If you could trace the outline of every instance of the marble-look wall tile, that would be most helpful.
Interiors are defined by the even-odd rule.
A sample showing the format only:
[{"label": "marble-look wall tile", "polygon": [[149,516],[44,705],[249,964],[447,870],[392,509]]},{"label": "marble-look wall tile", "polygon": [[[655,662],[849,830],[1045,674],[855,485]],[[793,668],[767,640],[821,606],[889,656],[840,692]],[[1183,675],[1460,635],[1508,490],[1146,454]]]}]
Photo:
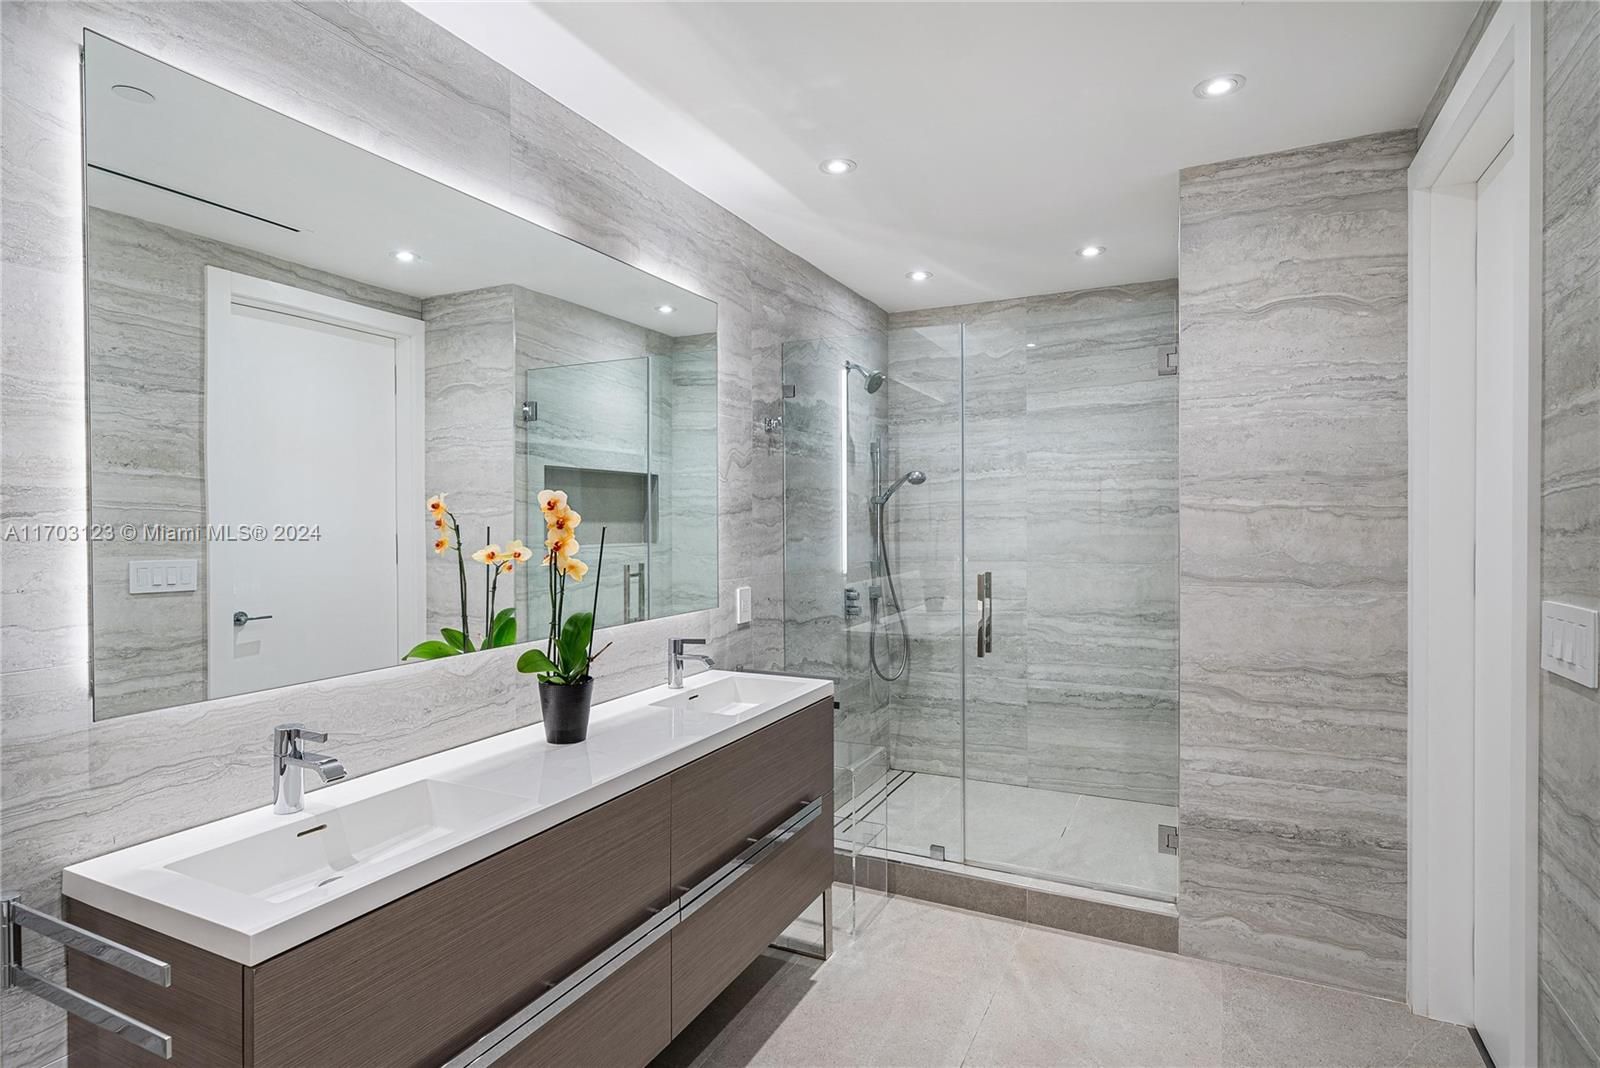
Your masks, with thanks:
[{"label": "marble-look wall tile", "polygon": [[1179,903],[1182,951],[1397,998],[1405,992],[1406,840],[1406,170],[1414,150],[1414,134],[1404,131],[1189,169],[1180,174],[1180,393],[1181,653],[1180,818],[1184,834]]},{"label": "marble-look wall tile", "polygon": [[[442,494],[461,527],[462,548],[469,554],[486,544],[486,536],[503,545],[514,536],[514,472],[517,437],[514,418],[518,387],[516,382],[513,286],[500,286],[428,298],[421,305],[426,326],[425,413],[425,492]],[[441,627],[461,627],[460,577],[454,551],[439,557],[429,550],[426,566],[427,631],[434,636]],[[486,605],[479,566],[468,561],[467,614],[472,634],[481,634]],[[420,526],[429,520],[423,500],[415,504],[415,520]],[[496,610],[514,602],[497,589]]]},{"label": "marble-look wall tile", "polygon": [[[1600,598],[1600,5],[1559,1],[1545,5],[1544,214],[1542,564],[1542,595],[1555,598]],[[1541,682],[1539,785],[1539,946],[1541,1064],[1600,1065],[1600,693],[1546,673]]]},{"label": "marble-look wall tile", "polygon": [[[709,297],[718,303],[718,607],[619,628],[599,685],[602,698],[660,681],[662,646],[670,635],[706,634],[721,663],[769,668],[782,664],[781,551],[782,454],[757,449],[750,418],[754,402],[779,399],[778,349],[788,339],[881,332],[886,317],[878,309],[402,4],[166,2],[129,4],[19,1],[0,4],[0,226],[0,317],[0,520],[85,523],[83,264],[78,48],[85,26]],[[0,865],[35,905],[56,908],[63,865],[262,803],[265,734],[275,721],[302,719],[333,733],[331,747],[357,775],[532,722],[532,685],[513,671],[508,650],[89,723],[87,561],[81,544],[0,542]],[[64,1053],[62,1014],[16,991],[0,995],[0,1061],[23,1068],[48,1065]],[[758,616],[753,625],[734,625],[732,590],[752,585]]]},{"label": "marble-look wall tile", "polygon": [[[205,524],[204,391],[206,267],[216,267],[414,318],[420,315],[420,302],[412,297],[148,221],[98,208],[86,211],[90,476],[94,487],[89,519],[100,529],[158,526],[192,530]],[[96,715],[105,718],[206,699],[207,639],[204,609],[208,575],[202,548],[193,543],[167,543],[141,538],[97,540],[91,551],[94,584],[93,675]],[[134,596],[127,591],[129,560],[188,556],[200,560],[199,589],[192,593]]]}]

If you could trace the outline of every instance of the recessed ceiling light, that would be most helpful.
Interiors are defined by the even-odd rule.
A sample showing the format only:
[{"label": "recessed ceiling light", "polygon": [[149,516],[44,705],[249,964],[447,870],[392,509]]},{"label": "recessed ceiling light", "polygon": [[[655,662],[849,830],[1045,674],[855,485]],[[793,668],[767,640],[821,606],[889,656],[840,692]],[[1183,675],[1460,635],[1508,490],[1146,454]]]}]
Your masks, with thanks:
[{"label": "recessed ceiling light", "polygon": [[393,258],[397,261],[403,264],[407,264],[415,262],[419,257],[413,250],[401,249],[393,252]]},{"label": "recessed ceiling light", "polygon": [[906,277],[913,282],[923,282],[928,280],[932,277],[931,273],[925,270],[917,269],[919,270],[913,270],[907,273]]},{"label": "recessed ceiling light", "polygon": [[839,157],[824,160],[819,164],[819,168],[823,173],[836,176],[847,174],[855,170],[858,166],[855,160]]},{"label": "recessed ceiling light", "polygon": [[1029,342],[1024,346],[1028,349],[1033,349],[1037,347],[1035,343]]},{"label": "recessed ceiling light", "polygon": [[667,304],[662,304],[657,306],[656,310],[662,314],[672,314],[675,310],[674,306]]},{"label": "recessed ceiling light", "polygon": [[154,102],[155,98],[154,94],[140,87],[128,84],[116,84],[111,87],[112,93],[123,99],[138,103],[149,103]]},{"label": "recessed ceiling light", "polygon": [[1080,257],[1087,258],[1095,258],[1104,254],[1106,250],[1105,246],[1091,245],[1079,249],[1077,253]]},{"label": "recessed ceiling light", "polygon": [[1246,80],[1241,74],[1224,74],[1210,77],[1197,84],[1194,89],[1194,94],[1203,99],[1214,99],[1234,94],[1244,87]]}]

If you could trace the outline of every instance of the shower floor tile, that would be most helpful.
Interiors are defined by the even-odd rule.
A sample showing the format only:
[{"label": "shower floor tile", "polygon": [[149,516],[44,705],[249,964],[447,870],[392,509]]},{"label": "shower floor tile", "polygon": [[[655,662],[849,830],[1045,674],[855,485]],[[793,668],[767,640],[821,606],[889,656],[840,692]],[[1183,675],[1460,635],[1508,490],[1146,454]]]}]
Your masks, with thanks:
[{"label": "shower floor tile", "polygon": [[962,856],[962,785],[957,777],[921,772],[892,772],[889,796],[878,804],[887,807],[888,849],[927,858],[933,846],[943,846],[945,858],[1107,889],[1172,900],[1177,890],[1177,856],[1158,852],[1158,826],[1177,824],[1176,807],[976,780],[967,785],[966,839],[970,854]]}]

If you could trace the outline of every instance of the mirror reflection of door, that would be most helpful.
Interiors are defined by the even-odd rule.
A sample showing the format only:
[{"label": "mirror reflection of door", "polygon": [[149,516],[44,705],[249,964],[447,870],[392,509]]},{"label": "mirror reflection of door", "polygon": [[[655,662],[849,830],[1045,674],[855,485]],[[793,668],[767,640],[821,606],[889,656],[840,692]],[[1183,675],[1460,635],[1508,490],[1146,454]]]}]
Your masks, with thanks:
[{"label": "mirror reflection of door", "polygon": [[402,442],[420,440],[420,419],[398,388],[413,359],[420,363],[421,322],[210,268],[206,360],[207,591],[208,695],[212,698],[391,666],[422,630],[421,554],[398,552],[401,533],[416,527],[416,472]]}]

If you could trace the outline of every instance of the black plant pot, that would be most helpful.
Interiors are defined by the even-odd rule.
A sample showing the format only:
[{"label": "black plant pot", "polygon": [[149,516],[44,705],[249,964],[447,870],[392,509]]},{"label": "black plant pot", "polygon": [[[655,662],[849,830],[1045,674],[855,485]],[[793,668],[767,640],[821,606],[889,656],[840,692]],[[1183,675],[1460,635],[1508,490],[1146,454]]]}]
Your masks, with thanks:
[{"label": "black plant pot", "polygon": [[579,682],[566,685],[542,682],[538,684],[546,738],[550,744],[570,744],[584,741],[587,737],[593,689],[593,677],[586,677]]}]

